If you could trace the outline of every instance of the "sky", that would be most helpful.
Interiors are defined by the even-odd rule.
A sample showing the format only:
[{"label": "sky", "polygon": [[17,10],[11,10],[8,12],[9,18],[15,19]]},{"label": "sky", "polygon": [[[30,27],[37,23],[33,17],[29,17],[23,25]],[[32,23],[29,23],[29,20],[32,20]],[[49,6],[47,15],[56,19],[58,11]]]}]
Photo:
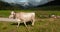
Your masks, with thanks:
[{"label": "sky", "polygon": [[[51,1],[54,1],[52,0],[2,0],[0,1],[6,2],[10,4],[13,3],[14,4],[18,4],[24,6],[28,6],[33,5],[31,6],[36,6],[45,4]],[[30,4],[30,5],[29,5],[29,4]]]}]

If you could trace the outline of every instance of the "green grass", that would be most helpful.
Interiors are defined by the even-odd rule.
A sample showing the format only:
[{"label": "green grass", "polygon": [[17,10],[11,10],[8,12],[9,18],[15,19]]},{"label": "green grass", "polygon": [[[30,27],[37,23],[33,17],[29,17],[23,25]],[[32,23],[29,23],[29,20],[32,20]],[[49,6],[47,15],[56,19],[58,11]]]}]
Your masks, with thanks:
[{"label": "green grass", "polygon": [[28,28],[27,30],[25,26],[21,24],[19,28],[16,28],[17,25],[10,25],[13,23],[5,22],[0,22],[0,32],[60,32],[60,21],[58,20],[54,21],[50,21],[44,20],[46,21],[36,21],[34,26],[33,27],[30,25],[29,24],[27,28]]},{"label": "green grass", "polygon": [[[54,19],[56,20],[48,18],[50,20],[47,20],[47,18],[42,19],[44,20],[36,20],[34,27],[33,25],[32,27],[30,23],[27,28],[25,27],[23,23],[21,24],[20,24],[19,28],[16,28],[17,24],[15,25],[11,25],[14,23],[10,22],[0,22],[0,32],[60,32],[60,19]],[[40,16],[41,15],[52,15],[50,14],[60,15],[60,11],[56,10],[55,11],[51,10],[42,10],[38,9],[34,10],[36,9],[28,10],[29,9],[25,10],[15,10],[15,12],[22,12],[20,11],[27,12],[35,12],[36,14],[36,18],[41,19]],[[11,11],[12,10],[0,10],[0,17],[8,17]],[[53,21],[52,22],[52,20],[53,20]]]}]

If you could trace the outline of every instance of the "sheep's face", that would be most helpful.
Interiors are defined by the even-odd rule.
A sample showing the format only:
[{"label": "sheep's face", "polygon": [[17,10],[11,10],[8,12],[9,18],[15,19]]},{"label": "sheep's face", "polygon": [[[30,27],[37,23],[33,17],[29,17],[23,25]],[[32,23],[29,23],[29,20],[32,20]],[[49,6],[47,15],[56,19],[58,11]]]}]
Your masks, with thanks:
[{"label": "sheep's face", "polygon": [[9,17],[9,18],[14,19],[15,19],[15,13],[16,12],[12,11]]},{"label": "sheep's face", "polygon": [[14,15],[11,15],[8,17],[13,19],[14,17]]}]

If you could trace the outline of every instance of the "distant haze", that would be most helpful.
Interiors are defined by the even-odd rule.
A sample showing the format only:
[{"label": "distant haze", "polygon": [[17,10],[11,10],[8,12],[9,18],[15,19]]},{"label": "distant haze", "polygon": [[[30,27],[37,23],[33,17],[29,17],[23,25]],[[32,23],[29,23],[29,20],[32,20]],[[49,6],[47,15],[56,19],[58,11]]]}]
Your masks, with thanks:
[{"label": "distant haze", "polygon": [[45,4],[51,1],[55,1],[53,0],[0,0],[1,1],[6,2],[12,5],[13,2],[13,5],[18,5],[16,4],[23,6],[23,7],[28,6],[36,6]]}]

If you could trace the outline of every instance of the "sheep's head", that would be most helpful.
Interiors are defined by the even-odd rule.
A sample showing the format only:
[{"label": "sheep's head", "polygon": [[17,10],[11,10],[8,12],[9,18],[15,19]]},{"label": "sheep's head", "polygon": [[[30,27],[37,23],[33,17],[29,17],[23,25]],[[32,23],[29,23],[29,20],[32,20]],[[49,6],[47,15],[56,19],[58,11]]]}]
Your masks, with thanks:
[{"label": "sheep's head", "polygon": [[15,13],[16,12],[12,11],[9,17],[10,18],[15,19]]}]

